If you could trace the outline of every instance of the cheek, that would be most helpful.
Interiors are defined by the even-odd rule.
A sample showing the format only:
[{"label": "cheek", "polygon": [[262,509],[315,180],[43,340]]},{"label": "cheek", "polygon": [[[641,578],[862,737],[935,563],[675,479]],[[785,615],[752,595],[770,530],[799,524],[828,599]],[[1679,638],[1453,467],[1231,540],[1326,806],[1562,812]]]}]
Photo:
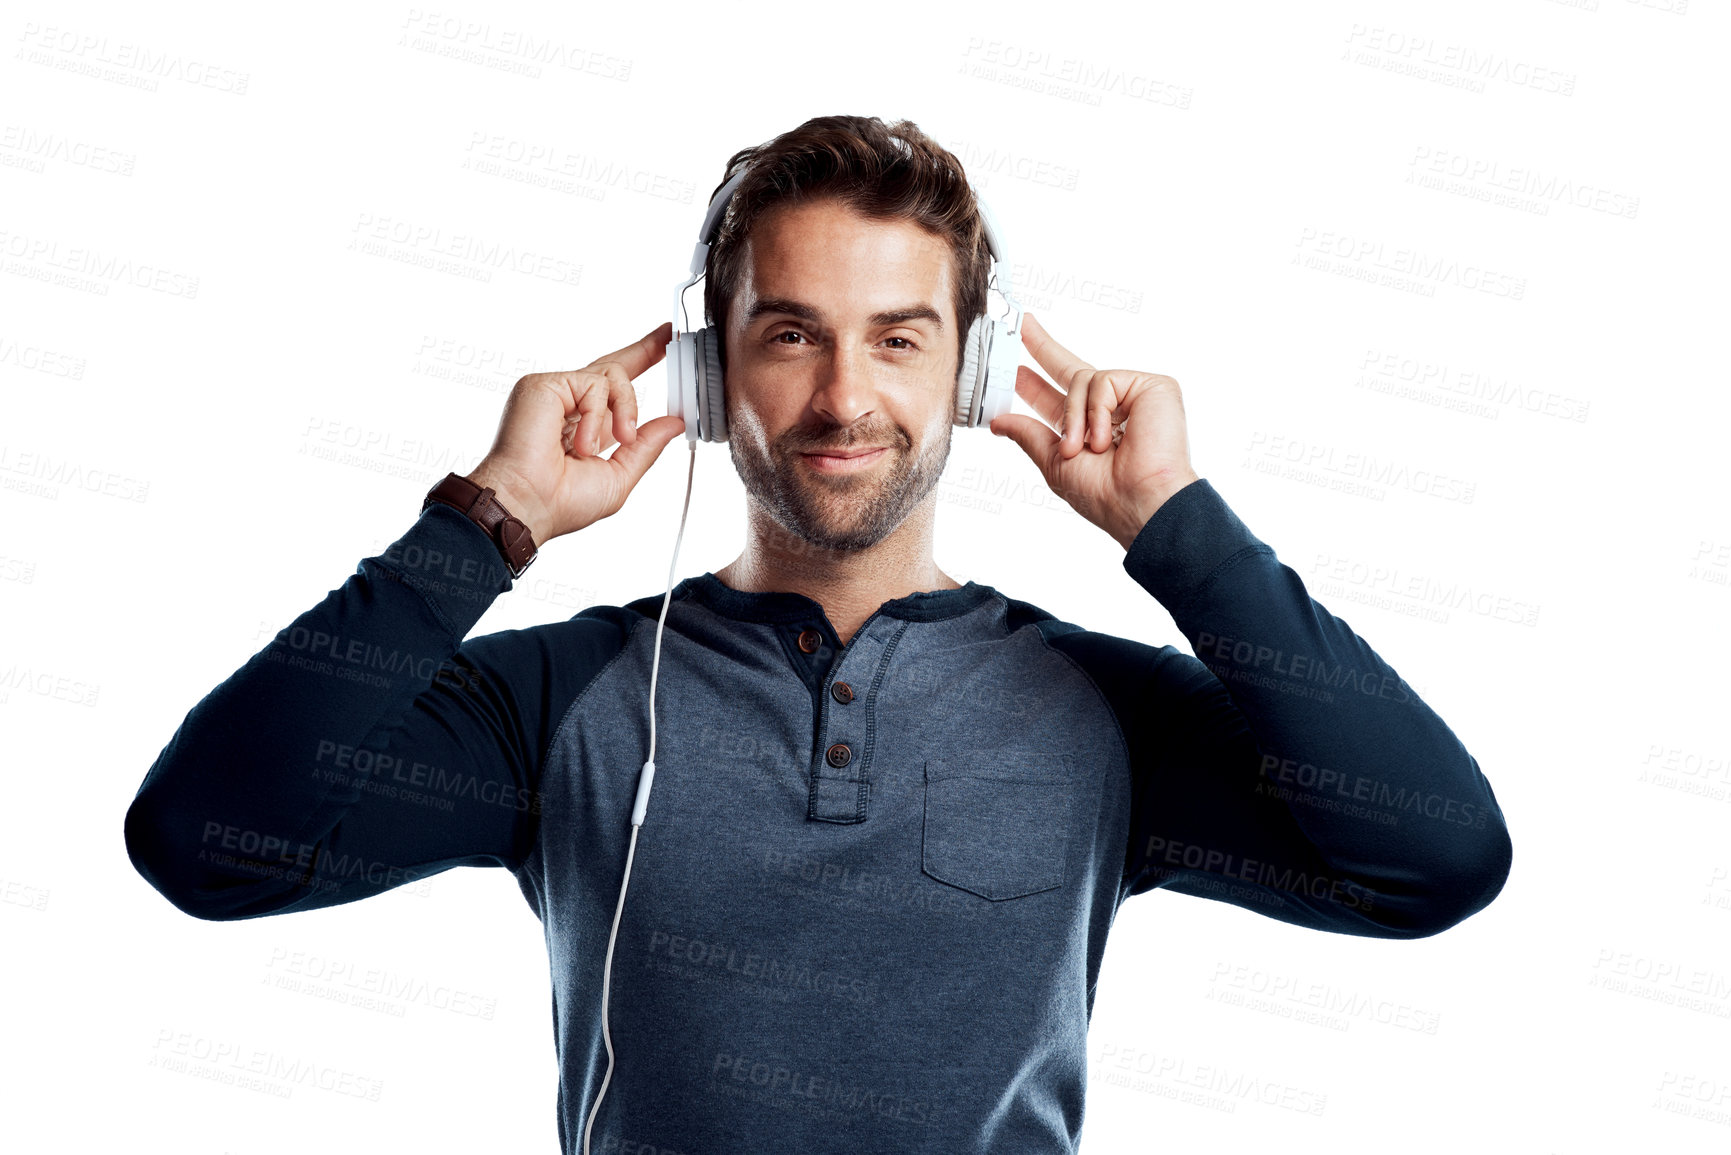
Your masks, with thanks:
[{"label": "cheek", "polygon": [[767,456],[772,449],[776,432],[788,428],[797,415],[780,412],[772,397],[767,397],[761,392],[748,396],[743,391],[728,386],[724,391],[724,405],[730,440],[741,439],[756,449],[760,455]]}]

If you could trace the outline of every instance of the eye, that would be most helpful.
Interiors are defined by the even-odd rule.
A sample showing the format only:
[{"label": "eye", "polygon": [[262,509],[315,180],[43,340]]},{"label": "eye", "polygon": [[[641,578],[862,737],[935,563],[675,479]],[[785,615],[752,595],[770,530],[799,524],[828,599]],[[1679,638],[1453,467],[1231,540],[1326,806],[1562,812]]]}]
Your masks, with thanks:
[{"label": "eye", "polygon": [[803,335],[796,330],[786,330],[772,336],[769,340],[773,343],[777,343],[792,344],[787,342],[782,342],[781,338],[790,336],[797,337],[803,340]]},{"label": "eye", "polygon": [[900,341],[904,343],[897,351],[910,351],[919,348],[910,339],[903,337],[891,337],[885,339],[888,341]]}]

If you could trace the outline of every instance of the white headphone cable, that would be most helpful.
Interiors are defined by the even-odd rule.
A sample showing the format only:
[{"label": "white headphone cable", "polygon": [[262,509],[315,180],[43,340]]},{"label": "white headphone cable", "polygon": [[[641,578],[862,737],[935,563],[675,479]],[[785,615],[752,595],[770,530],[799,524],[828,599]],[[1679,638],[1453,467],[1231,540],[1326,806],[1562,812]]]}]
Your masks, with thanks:
[{"label": "white headphone cable", "polygon": [[609,1033],[608,1016],[611,962],[632,865],[638,831],[644,819],[655,768],[653,758],[656,741],[654,701],[662,636],[676,570],[678,554],[691,498],[697,440],[689,437],[688,444],[690,450],[687,491],[679,530],[669,571],[667,588],[658,622],[652,663],[649,718],[649,755],[641,770],[631,821],[632,828],[620,891],[608,944],[604,972],[602,1011],[604,1042],[608,1056],[608,1066],[585,1128],[583,1149],[585,1155],[589,1155],[591,1132],[614,1067],[614,1055]]}]

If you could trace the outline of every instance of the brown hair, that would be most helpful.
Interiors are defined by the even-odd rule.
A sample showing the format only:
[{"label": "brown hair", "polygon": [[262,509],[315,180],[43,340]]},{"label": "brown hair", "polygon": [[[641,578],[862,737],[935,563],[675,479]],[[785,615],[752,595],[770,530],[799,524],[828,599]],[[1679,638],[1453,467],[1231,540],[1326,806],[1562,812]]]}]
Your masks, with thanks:
[{"label": "brown hair", "polygon": [[723,369],[726,364],[725,336],[731,307],[744,267],[743,243],[756,221],[774,205],[832,197],[864,216],[880,220],[905,219],[948,241],[953,256],[958,378],[968,329],[986,310],[990,258],[975,197],[959,160],[906,118],[887,125],[879,117],[819,116],[762,144],[742,149],[731,157],[717,191],[743,167],[751,169],[732,196],[707,257],[703,307],[716,330]]}]

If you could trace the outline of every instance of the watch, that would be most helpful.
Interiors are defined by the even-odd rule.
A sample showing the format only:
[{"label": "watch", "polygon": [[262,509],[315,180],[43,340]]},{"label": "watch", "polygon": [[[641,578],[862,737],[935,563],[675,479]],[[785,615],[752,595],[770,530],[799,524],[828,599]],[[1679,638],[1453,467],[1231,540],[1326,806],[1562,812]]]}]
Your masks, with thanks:
[{"label": "watch", "polygon": [[428,492],[422,510],[436,502],[448,505],[466,515],[486,532],[496,545],[514,579],[519,578],[539,554],[529,528],[505,509],[491,487],[482,487],[456,472],[451,472]]}]

